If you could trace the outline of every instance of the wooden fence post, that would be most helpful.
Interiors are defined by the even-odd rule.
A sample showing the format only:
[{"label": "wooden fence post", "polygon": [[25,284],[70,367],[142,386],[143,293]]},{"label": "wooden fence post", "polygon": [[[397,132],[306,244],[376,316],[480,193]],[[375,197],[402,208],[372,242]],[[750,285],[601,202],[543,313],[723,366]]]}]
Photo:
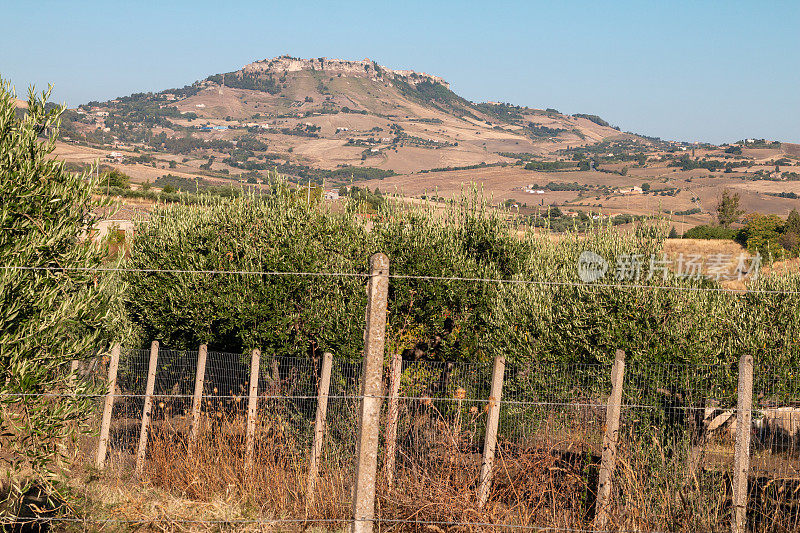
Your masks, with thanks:
[{"label": "wooden fence post", "polygon": [[314,495],[320,460],[323,448],[325,433],[327,406],[330,386],[332,362],[332,353],[326,352],[323,356],[322,366],[318,388],[318,399],[316,413],[314,435],[307,477],[307,499],[311,504],[314,500]]},{"label": "wooden fence post", "polygon": [[385,474],[388,488],[392,486],[393,482],[396,454],[396,440],[398,427],[399,407],[399,397],[400,383],[402,371],[402,358],[400,353],[394,353],[390,364],[389,395],[389,401],[387,417],[386,434],[386,446],[384,466]]},{"label": "wooden fence post", "polygon": [[110,426],[114,402],[114,396],[116,391],[117,377],[121,347],[119,343],[113,343],[108,370],[108,387],[104,405],[96,459],[96,467],[99,469],[104,469],[110,430]]},{"label": "wooden fence post", "polygon": [[453,434],[456,445],[460,448],[461,435],[462,431],[462,414],[463,402],[466,396],[466,390],[460,387],[456,391],[454,397],[457,400],[456,405],[457,410],[456,413],[456,417],[454,423]]},{"label": "wooden fence post", "polygon": [[149,428],[152,417],[153,396],[159,348],[159,341],[153,341],[151,345],[148,372],[140,433],[138,445],[136,464],[135,471],[137,476],[141,476],[144,466],[149,433]]},{"label": "wooden fence post", "polygon": [[482,464],[480,473],[478,493],[478,507],[482,508],[487,502],[491,486],[493,474],[493,468],[500,413],[502,389],[504,379],[505,361],[505,356],[497,356],[494,361],[490,395],[488,407],[488,416],[484,447]]},{"label": "wooden fence post", "polygon": [[736,434],[732,485],[733,493],[733,511],[731,528],[733,533],[744,533],[746,529],[746,517],[748,497],[748,481],[750,461],[750,448],[752,417],[753,366],[753,357],[747,353],[740,357],[737,395]]},{"label": "wooden fence post", "polygon": [[245,467],[247,471],[251,471],[253,464],[254,445],[256,424],[259,376],[260,372],[260,350],[253,349],[251,355],[251,364],[247,415],[246,438]]},{"label": "wooden fence post", "polygon": [[271,365],[272,369],[272,374],[271,378],[273,383],[274,394],[277,395],[280,393],[280,372],[278,360],[274,358]]},{"label": "wooden fence post", "polygon": [[367,292],[366,326],[359,415],[359,431],[355,467],[356,477],[353,492],[353,519],[351,527],[351,533],[372,533],[374,524],[375,486],[376,479],[382,386],[382,373],[384,357],[386,317],[389,277],[389,259],[385,254],[377,253],[370,257],[370,275]]},{"label": "wooden fence post", "polygon": [[610,508],[613,477],[613,472],[615,468],[621,409],[621,405],[625,367],[625,352],[617,349],[611,375],[612,387],[606,410],[606,428],[604,434],[596,504],[596,511],[594,523],[594,529],[599,530],[607,529]]},{"label": "wooden fence post", "polygon": [[190,456],[193,451],[199,433],[199,429],[201,421],[201,405],[207,356],[207,344],[202,344],[199,348],[197,364],[195,386],[193,398],[192,413],[192,418],[189,441],[189,450]]}]

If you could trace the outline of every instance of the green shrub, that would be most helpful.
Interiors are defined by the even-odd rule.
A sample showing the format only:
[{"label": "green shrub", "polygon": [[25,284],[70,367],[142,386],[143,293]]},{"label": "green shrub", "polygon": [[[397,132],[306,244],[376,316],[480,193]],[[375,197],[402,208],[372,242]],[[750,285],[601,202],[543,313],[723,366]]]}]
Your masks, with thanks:
[{"label": "green shrub", "polygon": [[[128,274],[127,307],[147,340],[157,339],[179,349],[207,342],[216,349],[242,352],[253,347],[284,355],[318,357],[326,349],[346,359],[359,359],[362,346],[364,279],[369,255],[380,250],[390,257],[392,274],[444,277],[448,280],[393,278],[390,284],[388,342],[390,351],[415,350],[437,360],[487,361],[501,353],[508,355],[510,368],[521,369],[535,362],[585,363],[610,362],[617,347],[627,350],[631,361],[674,363],[733,363],[752,337],[763,335],[768,322],[741,323],[740,297],[726,293],[627,288],[579,283],[577,264],[581,251],[591,250],[607,259],[611,265],[605,281],[615,284],[615,257],[624,256],[658,257],[669,226],[641,222],[633,233],[618,233],[610,226],[595,227],[581,235],[568,233],[555,240],[546,234],[528,233],[523,237],[478,198],[464,198],[435,210],[384,200],[365,226],[348,198],[348,208],[336,214],[280,187],[270,196],[221,200],[216,205],[170,206],[159,210],[153,219],[138,226],[130,266],[149,269],[172,268],[184,269],[289,272],[342,272],[346,276],[262,276],[258,275]],[[717,286],[714,281],[669,277],[640,278],[636,285]],[[771,355],[772,360],[799,361],[797,345]],[[466,281],[475,278],[535,281],[545,285]],[[798,317],[784,314],[771,317],[791,328]],[[741,331],[735,344],[729,332]]]},{"label": "green shrub", "polygon": [[130,189],[130,177],[120,171],[113,169],[103,174],[100,179],[99,182],[100,187],[106,186],[107,187],[112,187],[120,189]]},{"label": "green shrub", "polygon": [[787,232],[779,236],[778,241],[781,246],[791,255],[796,256],[800,253],[800,234],[792,232]]},{"label": "green shrub", "polygon": [[745,220],[746,225],[736,238],[747,248],[750,253],[759,253],[768,261],[781,259],[786,255],[786,251],[779,241],[785,225],[784,221],[778,215],[763,215],[754,213],[747,216]]},{"label": "green shrub", "polygon": [[705,225],[700,225],[689,229],[684,233],[683,238],[690,239],[713,239],[732,240],[736,239],[739,232],[738,230],[719,226]]},{"label": "green shrub", "polygon": [[[279,187],[273,195],[222,201],[214,206],[172,206],[159,209],[151,220],[138,226],[129,267],[140,268],[171,268],[211,270],[334,272],[366,274],[368,255],[381,250],[392,258],[392,272],[441,276],[482,277],[509,276],[520,270],[524,248],[504,227],[502,220],[475,214],[480,205],[449,214],[455,218],[448,224],[424,210],[390,214],[385,206],[378,211],[369,232],[349,208],[338,214],[305,202],[305,196]],[[141,275],[134,272],[126,276],[131,288],[125,299],[132,319],[138,324],[145,339],[159,339],[173,347],[191,347],[205,341],[218,350],[239,351],[255,346],[285,355],[312,356],[329,349],[340,357],[357,358],[360,354],[365,296],[361,277],[231,276],[209,276],[186,274]],[[472,359],[478,357],[477,342],[494,289],[473,283],[453,282],[443,288],[423,280],[398,280],[392,284],[392,312],[389,327],[396,345],[408,349],[419,343],[427,345],[432,357],[447,359]]]},{"label": "green shrub", "polygon": [[579,113],[572,116],[578,118],[583,118],[591,121],[598,125],[607,127],[611,125],[608,122],[596,115]]},{"label": "green shrub", "polygon": [[[153,184],[155,187],[159,187],[166,192],[173,192],[177,190],[193,193],[197,192],[198,182],[199,182],[201,186],[207,185],[207,181],[200,178],[194,179],[184,177],[170,174],[166,174],[166,175],[158,177]],[[171,188],[167,191],[167,186]]]},{"label": "green shrub", "polygon": [[531,161],[526,163],[524,167],[525,170],[550,171],[561,170],[571,168],[575,168],[576,166],[575,162],[561,161]]}]

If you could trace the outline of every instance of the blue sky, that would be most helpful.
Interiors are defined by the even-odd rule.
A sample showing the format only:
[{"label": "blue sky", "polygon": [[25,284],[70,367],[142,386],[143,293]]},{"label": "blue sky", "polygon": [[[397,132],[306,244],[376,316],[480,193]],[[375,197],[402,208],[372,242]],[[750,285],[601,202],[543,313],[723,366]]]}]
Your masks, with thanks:
[{"label": "blue sky", "polygon": [[46,1],[3,3],[4,27],[0,34],[0,75],[14,84],[21,95],[29,84],[55,84],[54,100],[72,105],[139,92],[182,86],[215,73],[234,70],[251,61],[282,55],[359,59],[369,57],[390,68],[408,68],[442,75],[460,95],[475,101],[503,101],[540,108],[552,107],[567,113],[594,113],[625,130],[671,139],[725,142],[753,136],[800,143],[800,1],[593,2],[452,2],[447,0],[420,2],[306,2],[141,0],[126,2]]}]

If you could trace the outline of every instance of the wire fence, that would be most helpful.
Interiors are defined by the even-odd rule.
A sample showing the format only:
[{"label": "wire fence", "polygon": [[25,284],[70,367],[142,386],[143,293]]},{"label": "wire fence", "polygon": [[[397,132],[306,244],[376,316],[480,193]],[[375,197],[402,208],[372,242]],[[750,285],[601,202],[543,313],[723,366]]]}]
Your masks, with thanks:
[{"label": "wire fence", "polygon": [[[477,511],[475,503],[486,442],[493,368],[490,364],[420,360],[402,360],[396,396],[391,389],[391,360],[385,361],[376,522],[389,529],[430,531],[430,526],[448,529],[530,529],[560,531],[592,531],[597,508],[598,482],[612,381],[611,365],[510,363],[504,373],[493,481],[486,506]],[[361,363],[333,358],[324,439],[314,498],[305,483],[314,442],[322,359],[261,356],[258,372],[253,464],[247,465],[246,442],[251,364],[250,354],[207,352],[197,445],[191,446],[193,396],[198,367],[198,351],[158,350],[144,477],[165,491],[204,501],[230,489],[283,517],[235,522],[230,524],[345,525],[352,522],[352,492],[359,421]],[[728,530],[732,510],[732,474],[737,420],[737,368],[715,365],[699,366],[633,363],[625,369],[616,466],[613,471],[613,510],[609,531]],[[747,516],[753,531],[800,531],[800,392],[796,369],[757,367],[754,373],[752,439]],[[134,466],[142,423],[150,350],[122,350],[109,439],[109,469],[127,479]],[[107,358],[81,363],[80,379],[101,383],[110,363]],[[388,433],[393,402],[396,406],[396,433]],[[93,437],[83,444],[87,458],[95,451]]]},{"label": "wire fence", "polygon": [[[517,285],[528,285],[546,287],[571,287],[594,288],[635,289],[669,291],[688,293],[702,292],[711,293],[724,293],[738,295],[800,295],[800,290],[780,289],[733,288],[722,286],[712,286],[693,284],[681,284],[669,285],[654,283],[639,283],[638,277],[628,283],[595,281],[590,282],[578,281],[564,281],[525,279],[517,277],[503,278],[495,278],[406,274],[393,274],[387,276],[392,279],[437,282],[460,282]],[[371,274],[355,272],[289,271],[235,270],[208,270],[186,269],[107,267],[29,266],[25,265],[0,265],[0,270],[11,271],[51,272],[116,273],[215,275],[329,278],[369,278]]]},{"label": "wire fence", "polygon": [[[800,531],[800,384],[794,367],[757,367],[753,377],[752,424],[739,409],[740,372],[733,366],[633,363],[624,368],[624,379],[617,385],[610,365],[550,363],[528,359],[509,361],[501,377],[502,394],[495,398],[493,364],[403,359],[396,374],[391,356],[384,364],[376,500],[375,517],[353,516],[354,486],[360,475],[355,468],[365,402],[377,396],[361,393],[365,364],[335,357],[330,373],[330,384],[323,392],[324,358],[300,358],[269,354],[261,357],[253,375],[251,353],[158,349],[155,373],[149,374],[151,350],[127,349],[120,354],[111,394],[85,393],[96,400],[92,423],[100,427],[105,404],[113,405],[106,436],[87,438],[74,453],[88,462],[106,446],[101,462],[125,484],[140,478],[169,495],[207,503],[226,495],[270,514],[249,519],[187,518],[166,513],[142,518],[143,508],[116,510],[113,517],[57,516],[48,518],[74,524],[126,524],[143,527],[156,521],[191,524],[308,528],[315,524],[338,528],[359,522],[379,523],[383,529],[422,530],[534,529],[545,531],[727,531],[737,508],[733,471],[743,427],[750,437],[746,517],[752,531]],[[386,273],[383,277],[414,280],[734,292],[724,288],[403,275]],[[597,528],[603,498],[600,486],[612,421],[612,389],[622,386],[618,433],[614,433],[609,522]],[[375,279],[374,274],[101,268],[84,270],[210,275],[347,276]],[[116,364],[111,356],[80,363],[73,377],[99,392]],[[60,271],[57,267],[0,267],[4,269]],[[322,404],[326,406],[322,433],[317,425]],[[764,290],[751,293],[794,294],[798,291]],[[493,415],[499,423],[496,438],[492,429]]]}]

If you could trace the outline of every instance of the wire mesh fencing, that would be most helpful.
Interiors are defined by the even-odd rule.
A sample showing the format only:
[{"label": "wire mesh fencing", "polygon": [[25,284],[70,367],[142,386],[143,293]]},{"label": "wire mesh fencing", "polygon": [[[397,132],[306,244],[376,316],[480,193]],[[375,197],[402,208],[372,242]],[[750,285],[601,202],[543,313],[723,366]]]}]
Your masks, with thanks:
[{"label": "wire mesh fencing", "polygon": [[768,366],[760,368],[754,373],[753,402],[752,441],[750,463],[750,481],[748,489],[748,515],[752,516],[754,525],[760,528],[790,531],[800,530],[800,381],[797,368]]},{"label": "wire mesh fencing", "polygon": [[[498,527],[592,529],[598,510],[598,486],[612,379],[611,366],[512,361],[505,368],[490,492],[485,507],[476,505],[487,448],[487,422],[491,406],[492,364],[420,360],[402,361],[394,378],[392,360],[385,361],[376,520],[386,528],[422,530],[432,524],[469,526],[486,522]],[[158,351],[144,476],[160,488],[205,501],[232,489],[283,516],[325,520],[341,525],[350,522],[359,418],[361,363],[333,358],[321,454],[313,488],[308,483],[310,455],[314,444],[322,359],[261,356],[257,375],[252,462],[247,462],[248,405],[250,401],[251,354],[207,352],[196,444],[191,443],[198,351]],[[737,429],[737,367],[632,363],[625,367],[608,529],[639,531],[729,529],[734,506],[732,477]],[[793,369],[757,367],[754,376],[747,518],[752,531],[794,531],[800,529],[800,383]],[[120,358],[109,444],[109,462],[132,472],[141,428],[150,350],[124,350]],[[107,370],[107,360],[93,363],[95,378]]]}]

